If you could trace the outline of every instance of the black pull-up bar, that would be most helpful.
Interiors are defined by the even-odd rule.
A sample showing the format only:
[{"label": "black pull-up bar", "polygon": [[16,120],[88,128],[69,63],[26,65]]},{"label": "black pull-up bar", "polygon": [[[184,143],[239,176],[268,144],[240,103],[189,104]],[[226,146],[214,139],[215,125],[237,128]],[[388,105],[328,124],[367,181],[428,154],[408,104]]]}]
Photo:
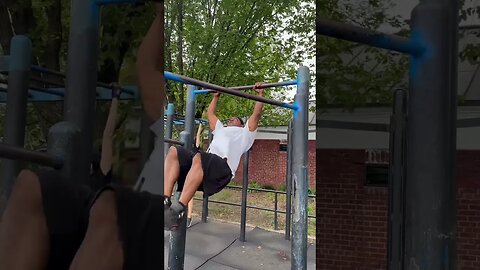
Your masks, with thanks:
[{"label": "black pull-up bar", "polygon": [[63,166],[63,160],[57,157],[44,153],[35,151],[27,150],[26,149],[13,146],[2,143],[0,143],[0,157],[8,159],[26,161],[35,163],[41,165],[52,167],[58,169]]},{"label": "black pull-up bar", "polygon": [[164,75],[166,80],[171,80],[187,84],[189,84],[224,93],[264,103],[278,106],[295,110],[299,107],[295,104],[291,104],[273,100],[258,96],[245,93],[239,91],[202,81],[185,76],[176,74],[166,71],[165,70]]}]

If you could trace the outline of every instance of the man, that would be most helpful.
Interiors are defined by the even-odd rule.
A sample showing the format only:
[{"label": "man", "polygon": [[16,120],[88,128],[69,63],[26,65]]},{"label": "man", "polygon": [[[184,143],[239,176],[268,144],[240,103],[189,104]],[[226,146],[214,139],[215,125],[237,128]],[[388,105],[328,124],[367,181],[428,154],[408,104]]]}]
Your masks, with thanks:
[{"label": "man", "polygon": [[[214,136],[207,152],[198,151],[197,149],[190,151],[183,147],[177,146],[172,146],[169,150],[165,159],[164,192],[165,190],[164,221],[166,230],[177,229],[185,214],[186,206],[193,197],[197,190],[203,191],[208,197],[222,190],[230,181],[235,174],[239,164],[242,154],[250,149],[254,141],[263,106],[262,102],[256,102],[253,112],[245,125],[245,127],[240,117],[233,117],[227,120],[226,128],[220,121],[215,113],[220,93],[215,93],[207,112],[210,127]],[[182,192],[178,202],[172,202],[169,196],[172,194],[175,183],[178,183],[178,190]],[[259,96],[263,96],[263,89],[257,89],[262,83],[256,83],[254,87]]]}]

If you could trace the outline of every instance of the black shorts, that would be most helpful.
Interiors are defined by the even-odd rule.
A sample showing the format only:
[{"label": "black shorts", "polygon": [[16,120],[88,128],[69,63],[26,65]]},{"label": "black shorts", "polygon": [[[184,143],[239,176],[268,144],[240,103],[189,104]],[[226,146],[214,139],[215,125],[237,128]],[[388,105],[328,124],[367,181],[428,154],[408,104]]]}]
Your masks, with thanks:
[{"label": "black shorts", "polygon": [[195,149],[191,151],[181,146],[176,146],[177,153],[180,166],[180,175],[178,181],[178,190],[182,192],[187,174],[191,167],[193,158],[198,153],[200,153],[201,160],[204,177],[201,185],[198,189],[198,191],[203,191],[206,196],[210,196],[222,190],[232,180],[232,173],[226,160],[214,154],[208,153]]},{"label": "black shorts", "polygon": [[96,198],[105,190],[114,190],[117,204],[117,215],[119,231],[119,237],[123,247],[124,261],[124,270],[137,269],[163,269],[163,261],[164,235],[162,214],[163,210],[163,196],[153,195],[146,192],[137,192],[123,187],[108,186],[97,191],[92,190],[86,186],[70,182],[57,172],[52,170],[36,172],[40,180],[44,210],[46,218],[50,241],[50,255],[47,269],[60,270],[67,270],[83,240],[87,230],[90,209]]}]

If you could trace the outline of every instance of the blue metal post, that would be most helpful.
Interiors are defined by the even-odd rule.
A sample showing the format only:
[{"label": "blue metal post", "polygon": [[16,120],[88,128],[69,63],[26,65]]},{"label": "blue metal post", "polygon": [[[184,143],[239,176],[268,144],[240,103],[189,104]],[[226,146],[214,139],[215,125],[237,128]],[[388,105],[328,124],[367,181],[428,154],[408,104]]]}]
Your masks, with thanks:
[{"label": "blue metal post", "polygon": [[291,269],[302,270],[307,270],[307,241],[308,223],[307,221],[308,187],[308,114],[309,84],[310,76],[308,67],[302,66],[298,69],[298,79],[297,92],[295,96],[295,101],[300,108],[294,112],[294,125],[293,123],[294,135],[292,149],[292,173],[293,195],[293,202],[292,247],[291,252],[292,254]]}]

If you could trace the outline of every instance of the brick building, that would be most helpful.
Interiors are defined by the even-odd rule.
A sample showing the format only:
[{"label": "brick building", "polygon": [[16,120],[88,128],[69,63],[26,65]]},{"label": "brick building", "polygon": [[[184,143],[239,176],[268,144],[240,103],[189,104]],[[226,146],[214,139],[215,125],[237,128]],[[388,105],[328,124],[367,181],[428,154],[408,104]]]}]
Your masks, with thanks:
[{"label": "brick building", "polygon": [[[317,246],[317,269],[386,269],[387,261],[388,170],[388,147],[389,135],[385,132],[379,132],[326,128],[320,125],[317,131]],[[457,129],[457,161],[456,168],[457,190],[457,261],[458,269],[480,269],[480,128],[475,127]],[[333,120],[376,123],[389,123],[390,108],[366,108],[357,110],[353,113],[346,113],[339,110],[331,110],[318,118],[321,120]],[[480,118],[480,106],[469,106],[458,108],[458,118]]]}]

